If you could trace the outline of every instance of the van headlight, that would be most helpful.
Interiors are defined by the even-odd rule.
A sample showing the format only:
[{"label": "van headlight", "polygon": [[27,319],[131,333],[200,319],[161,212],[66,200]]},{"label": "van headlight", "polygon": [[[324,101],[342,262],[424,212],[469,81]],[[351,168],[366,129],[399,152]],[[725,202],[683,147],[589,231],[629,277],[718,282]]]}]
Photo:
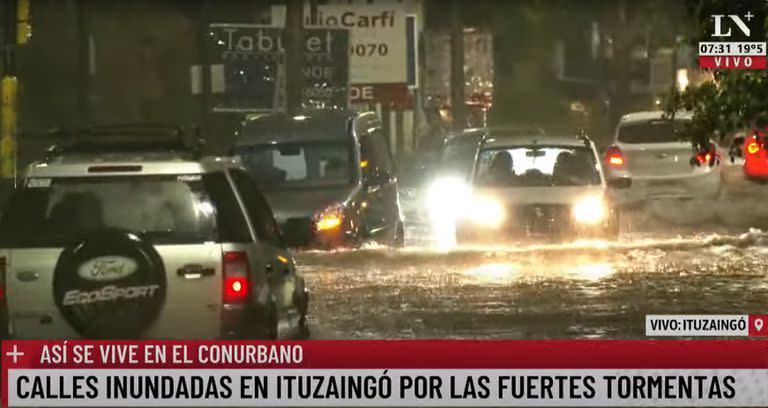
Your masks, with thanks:
[{"label": "van headlight", "polygon": [[572,209],[572,215],[577,223],[590,224],[596,224],[603,221],[606,217],[607,210],[604,202],[601,197],[586,197],[577,202]]},{"label": "van headlight", "polygon": [[502,203],[495,199],[490,197],[481,197],[483,196],[473,199],[468,211],[465,215],[470,222],[479,226],[489,228],[497,228],[502,225],[506,218],[506,212]]},{"label": "van headlight", "polygon": [[337,229],[342,225],[344,217],[344,205],[337,203],[329,206],[315,214],[313,218],[315,225],[316,231],[320,232]]}]

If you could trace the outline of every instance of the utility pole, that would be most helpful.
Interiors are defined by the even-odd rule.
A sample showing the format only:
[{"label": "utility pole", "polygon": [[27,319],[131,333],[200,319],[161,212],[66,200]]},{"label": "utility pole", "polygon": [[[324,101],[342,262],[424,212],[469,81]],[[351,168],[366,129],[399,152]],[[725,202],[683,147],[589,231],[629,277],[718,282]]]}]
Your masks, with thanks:
[{"label": "utility pole", "polygon": [[87,11],[89,4],[88,0],[76,0],[76,19],[78,46],[77,50],[78,76],[79,84],[78,88],[77,101],[80,126],[88,126],[90,121],[89,113],[90,85],[90,44],[88,28]]},{"label": "utility pole", "polygon": [[3,6],[4,18],[1,23],[3,32],[2,57],[2,78],[0,82],[0,175],[4,181],[11,180],[15,182],[16,171],[18,123],[18,92],[17,51],[19,47],[25,45],[28,41],[30,34],[29,18],[30,14],[30,2],[26,0],[5,0]]},{"label": "utility pole", "polygon": [[630,88],[631,48],[631,39],[632,27],[629,26],[629,22],[627,6],[627,0],[619,0],[618,4],[617,13],[616,25],[614,29],[616,40],[615,54],[616,60],[615,69],[616,81],[612,114],[612,122],[611,126],[615,126],[628,107],[628,100],[630,96]]},{"label": "utility pole", "polygon": [[209,2],[206,0],[200,1],[197,12],[198,36],[197,35],[199,59],[201,67],[201,77],[200,112],[199,131],[204,138],[211,133],[209,111],[210,113],[211,91],[211,76],[210,61],[208,53],[208,37],[209,23],[208,19],[209,13]]},{"label": "utility pole", "polygon": [[286,41],[284,57],[285,75],[284,77],[286,108],[289,114],[297,114],[302,108],[304,77],[303,69],[304,67],[304,49],[303,20],[304,4],[303,0],[287,0],[286,9],[285,39]]},{"label": "utility pole", "polygon": [[451,99],[453,126],[454,130],[463,130],[466,126],[465,84],[464,75],[465,56],[464,47],[464,31],[461,5],[463,0],[452,0],[451,36]]}]

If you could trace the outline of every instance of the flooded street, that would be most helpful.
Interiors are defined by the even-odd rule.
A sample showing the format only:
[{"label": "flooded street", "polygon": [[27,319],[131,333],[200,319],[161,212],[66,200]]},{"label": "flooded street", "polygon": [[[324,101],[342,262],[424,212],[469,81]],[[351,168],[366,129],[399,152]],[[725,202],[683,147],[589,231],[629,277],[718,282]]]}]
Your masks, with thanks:
[{"label": "flooded street", "polygon": [[[674,225],[649,211],[628,217],[619,241],[589,241],[554,244],[520,244],[491,247],[455,248],[447,251],[436,249],[429,239],[428,225],[411,221],[408,237],[410,245],[400,250],[383,247],[371,247],[356,251],[304,252],[296,255],[312,293],[312,317],[315,338],[365,339],[408,338],[503,338],[507,339],[576,338],[635,339],[644,338],[645,314],[734,314],[765,313],[768,292],[768,235],[758,229],[745,227],[743,223],[759,223],[757,210],[764,198],[754,196],[735,198],[694,210],[681,205],[676,216],[669,211],[664,214],[681,221]],[[714,222],[716,210],[728,213],[730,224],[721,220]]]}]

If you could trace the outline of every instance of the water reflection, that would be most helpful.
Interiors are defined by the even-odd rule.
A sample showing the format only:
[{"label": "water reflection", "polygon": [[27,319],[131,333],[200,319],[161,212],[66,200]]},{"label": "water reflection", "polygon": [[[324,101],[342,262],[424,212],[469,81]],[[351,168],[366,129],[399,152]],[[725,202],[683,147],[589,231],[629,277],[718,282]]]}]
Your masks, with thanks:
[{"label": "water reflection", "polygon": [[505,263],[494,263],[492,264],[486,264],[465,270],[467,275],[482,283],[508,283],[515,279],[519,273],[519,266],[517,265]]}]

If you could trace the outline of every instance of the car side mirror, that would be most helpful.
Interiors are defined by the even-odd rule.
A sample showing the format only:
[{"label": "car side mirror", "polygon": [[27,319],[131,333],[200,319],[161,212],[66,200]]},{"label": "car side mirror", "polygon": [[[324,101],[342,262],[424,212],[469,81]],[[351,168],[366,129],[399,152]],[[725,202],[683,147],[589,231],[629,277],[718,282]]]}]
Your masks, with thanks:
[{"label": "car side mirror", "polygon": [[364,184],[369,194],[370,193],[375,193],[379,191],[383,186],[392,182],[392,176],[389,172],[385,170],[378,169],[373,171],[366,176],[364,180]]},{"label": "car side mirror", "polygon": [[607,180],[607,187],[614,189],[626,189],[632,186],[632,182],[631,178],[627,177],[621,177],[617,178],[612,178]]},{"label": "car side mirror", "polygon": [[379,186],[390,183],[392,180],[392,176],[390,172],[386,170],[378,169],[371,172],[366,176],[365,181],[367,185],[372,186]]}]

